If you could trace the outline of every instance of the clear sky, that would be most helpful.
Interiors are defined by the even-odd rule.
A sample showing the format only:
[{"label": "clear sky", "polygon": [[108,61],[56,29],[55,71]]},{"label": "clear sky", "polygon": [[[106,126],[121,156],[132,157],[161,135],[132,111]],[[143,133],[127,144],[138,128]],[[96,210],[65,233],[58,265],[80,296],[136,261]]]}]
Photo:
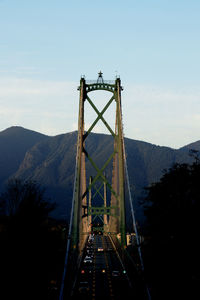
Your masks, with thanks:
[{"label": "clear sky", "polygon": [[[194,0],[93,0],[56,0],[0,0],[0,131],[15,125],[22,126],[49,135],[54,135],[69,132],[77,129],[78,107],[79,95],[77,89],[81,75],[85,75],[86,79],[97,79],[97,73],[101,70],[105,79],[114,80],[117,74],[121,78],[123,87],[122,98],[123,119],[125,136],[134,139],[146,141],[158,145],[178,148],[192,142],[200,140],[200,0]],[[97,103],[102,103],[104,95],[99,94],[97,98]],[[88,124],[96,118],[88,115]],[[101,132],[101,126],[97,125],[96,131]],[[112,123],[108,113],[107,121]]]}]

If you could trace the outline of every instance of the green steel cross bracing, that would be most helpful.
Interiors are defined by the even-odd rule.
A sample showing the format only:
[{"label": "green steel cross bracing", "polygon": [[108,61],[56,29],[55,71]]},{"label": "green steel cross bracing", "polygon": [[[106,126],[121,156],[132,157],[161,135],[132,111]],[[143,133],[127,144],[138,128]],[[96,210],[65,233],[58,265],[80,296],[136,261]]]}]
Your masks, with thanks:
[{"label": "green steel cross bracing", "polygon": [[97,118],[93,123],[87,132],[87,135],[84,136],[87,137],[88,135],[94,127],[99,120],[101,119],[102,121],[105,125],[112,135],[114,138],[115,136],[115,135],[113,131],[103,117],[103,115],[114,99],[114,97],[113,95],[107,104],[102,111],[103,112],[99,112],[95,105],[94,104],[88,96],[86,96],[86,98],[92,107],[94,109],[98,116]]},{"label": "green steel cross bracing", "polygon": [[104,182],[106,182],[106,183],[111,191],[114,195],[115,197],[119,197],[118,196],[111,186],[106,178],[103,174],[103,172],[109,163],[110,163],[116,152],[114,151],[110,156],[101,169],[98,168],[92,159],[88,154],[84,148],[83,150],[90,162],[97,172],[97,174],[95,178],[94,178],[92,182],[88,187],[86,191],[83,195],[84,198],[85,196],[89,190],[93,187],[97,180],[101,177]]},{"label": "green steel cross bracing", "polygon": [[104,182],[102,182],[99,188],[97,188],[95,187],[96,192],[95,193],[93,197],[94,199],[98,193],[103,199],[101,200],[105,200],[104,199],[100,193],[100,191],[104,184]]},{"label": "green steel cross bracing", "polygon": [[102,185],[98,188],[95,186],[96,193],[95,194],[93,197],[94,199],[96,195],[97,195],[97,193],[104,202],[104,198],[100,192],[100,190],[102,186]]}]

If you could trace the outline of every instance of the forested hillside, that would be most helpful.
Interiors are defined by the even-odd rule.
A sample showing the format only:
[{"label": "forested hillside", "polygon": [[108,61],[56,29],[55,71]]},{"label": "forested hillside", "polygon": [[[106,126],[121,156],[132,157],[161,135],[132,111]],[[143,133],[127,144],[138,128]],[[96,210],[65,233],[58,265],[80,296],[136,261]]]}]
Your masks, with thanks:
[{"label": "forested hillside", "polygon": [[[48,194],[52,200],[56,202],[57,208],[54,213],[56,218],[64,218],[69,215],[73,188],[76,148],[77,136],[77,132],[73,132],[50,137],[21,127],[12,127],[0,132],[0,187],[2,192],[4,185],[9,178],[15,177],[28,180],[34,180],[43,185],[46,189]],[[158,181],[162,175],[164,169],[168,169],[175,163],[191,162],[192,158],[189,155],[188,146],[179,150],[159,146],[144,142],[126,138],[125,143],[131,188],[134,200],[134,205],[138,214],[142,211],[139,201],[145,187],[154,182]],[[113,150],[113,138],[108,135],[91,133],[86,140],[86,148],[99,167],[105,162],[109,155]],[[90,163],[86,160],[86,174],[96,174]],[[112,163],[106,168],[106,175],[110,178],[112,170]],[[196,143],[191,146],[195,148]]]}]

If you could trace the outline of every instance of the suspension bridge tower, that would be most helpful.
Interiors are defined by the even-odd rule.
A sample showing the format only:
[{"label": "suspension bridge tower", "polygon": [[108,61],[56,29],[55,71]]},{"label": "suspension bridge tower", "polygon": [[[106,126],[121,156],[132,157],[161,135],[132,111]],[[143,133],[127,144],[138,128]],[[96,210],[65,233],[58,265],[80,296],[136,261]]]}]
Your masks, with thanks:
[{"label": "suspension bridge tower", "polygon": [[[104,80],[102,72],[98,72],[98,77],[96,81],[88,81],[82,76],[78,89],[80,93],[79,104],[78,129],[76,164],[73,201],[74,205],[73,211],[72,232],[72,249],[81,250],[84,246],[88,233],[93,230],[92,225],[97,218],[101,219],[103,224],[101,227],[103,234],[111,234],[118,235],[122,249],[126,246],[125,211],[125,178],[124,159],[125,155],[122,119],[121,92],[123,90],[119,76],[113,81]],[[96,125],[101,120],[109,132],[113,139],[113,151],[106,160],[104,164],[100,167],[86,147],[88,137]],[[102,110],[98,109],[90,94],[94,95],[94,91],[104,90],[112,95]],[[87,101],[96,114],[96,118],[87,131],[85,129],[84,117],[85,113],[85,104]],[[112,103],[114,103],[115,111],[114,110],[115,120],[115,128],[112,129],[109,124],[109,120],[105,120],[105,113]],[[91,177],[91,175],[86,173],[86,158],[95,170],[95,176]],[[112,177],[109,181],[105,173],[105,170],[109,163],[112,165]],[[93,198],[97,195],[102,199],[102,205],[95,206]],[[110,194],[110,199],[107,199],[107,194]]]}]

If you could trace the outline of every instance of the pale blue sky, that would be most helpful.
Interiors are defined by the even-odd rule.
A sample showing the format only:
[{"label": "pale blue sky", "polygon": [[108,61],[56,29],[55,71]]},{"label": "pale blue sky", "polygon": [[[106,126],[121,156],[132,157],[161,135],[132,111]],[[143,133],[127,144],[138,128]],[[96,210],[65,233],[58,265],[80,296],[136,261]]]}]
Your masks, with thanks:
[{"label": "pale blue sky", "polygon": [[[60,0],[0,0],[0,131],[10,126],[17,125],[51,135],[63,133],[75,130],[77,126],[78,104],[79,96],[77,90],[80,77],[83,73],[87,79],[96,79],[99,69],[103,71],[105,79],[114,79],[116,74],[120,75],[124,89],[122,99],[125,136],[135,139],[142,140],[156,144],[177,148],[200,139],[200,61],[199,57],[200,49],[200,1],[168,0],[142,0],[138,1],[130,0],[74,1]],[[100,125],[96,131],[102,131]],[[88,117],[88,124],[93,118]]]}]

